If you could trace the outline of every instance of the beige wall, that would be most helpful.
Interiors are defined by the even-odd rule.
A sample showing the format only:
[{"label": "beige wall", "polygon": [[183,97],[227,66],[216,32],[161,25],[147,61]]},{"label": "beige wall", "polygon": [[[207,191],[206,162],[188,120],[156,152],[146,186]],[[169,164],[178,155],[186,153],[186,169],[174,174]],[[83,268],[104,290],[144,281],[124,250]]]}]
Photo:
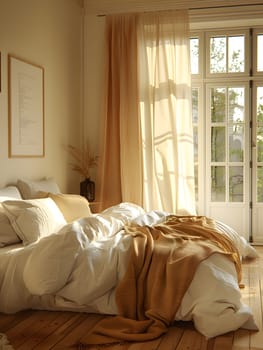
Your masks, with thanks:
[{"label": "beige wall", "polygon": [[92,152],[99,155],[100,153],[101,134],[103,126],[101,123],[103,113],[105,78],[104,72],[105,64],[105,47],[104,43],[105,21],[105,17],[101,17],[86,14],[85,18],[84,37],[84,106],[84,130],[85,138],[87,138],[91,144]]},{"label": "beige wall", "polygon": [[[81,116],[83,112],[82,107],[82,55],[83,12],[82,1],[76,0],[0,0],[0,49],[2,56],[1,70],[2,74],[2,91],[0,95],[0,187],[16,182],[17,178],[25,177],[31,179],[38,179],[44,176],[55,178],[63,192],[79,192],[79,176],[70,169],[68,155],[63,146],[69,143],[76,145],[81,141],[82,120]],[[44,67],[45,73],[44,83],[45,113],[45,158],[8,158],[8,81],[7,76],[8,68],[7,64],[9,53]]]}]

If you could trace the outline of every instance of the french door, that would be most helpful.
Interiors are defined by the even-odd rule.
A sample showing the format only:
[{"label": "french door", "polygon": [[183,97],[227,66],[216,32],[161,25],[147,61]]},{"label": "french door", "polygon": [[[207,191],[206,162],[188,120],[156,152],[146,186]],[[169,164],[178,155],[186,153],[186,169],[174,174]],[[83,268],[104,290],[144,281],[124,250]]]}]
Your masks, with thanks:
[{"label": "french door", "polygon": [[[207,83],[206,88],[206,120],[204,124],[205,131],[200,139],[205,140],[203,151],[198,140],[198,132],[196,127],[195,136],[196,144],[195,148],[199,147],[199,154],[198,159],[205,158],[207,162],[201,166],[205,169],[198,177],[198,189],[203,188],[204,195],[198,195],[199,201],[199,212],[227,223],[248,240],[258,243],[263,243],[263,82],[257,81],[255,82],[243,82]],[[199,90],[195,89],[196,97]]]},{"label": "french door", "polygon": [[206,32],[202,31],[194,35],[191,40],[192,94],[193,117],[195,152],[195,167],[197,212],[201,215],[206,215],[227,223],[248,240],[259,243],[263,243],[263,29],[246,29],[242,28],[234,30],[218,30]]},{"label": "french door", "polygon": [[206,176],[207,182],[206,189],[207,193],[206,208],[207,215],[218,219],[228,224],[233,227],[245,237],[249,239],[251,220],[251,200],[250,184],[251,180],[250,167],[250,119],[249,96],[250,91],[248,83],[231,83],[226,82],[219,84],[207,84],[206,89],[207,102],[206,121],[207,136],[206,147],[207,153]]}]

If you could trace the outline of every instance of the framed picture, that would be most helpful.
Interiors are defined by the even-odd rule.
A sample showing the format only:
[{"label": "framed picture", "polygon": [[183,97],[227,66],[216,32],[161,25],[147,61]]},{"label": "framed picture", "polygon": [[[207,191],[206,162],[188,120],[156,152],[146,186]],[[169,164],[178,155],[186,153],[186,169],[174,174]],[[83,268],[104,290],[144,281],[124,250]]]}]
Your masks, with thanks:
[{"label": "framed picture", "polygon": [[11,55],[8,55],[8,91],[9,113],[9,157],[44,157],[45,152],[44,137],[44,69],[41,67]]},{"label": "framed picture", "polygon": [[0,53],[0,94],[1,92],[1,51]]}]

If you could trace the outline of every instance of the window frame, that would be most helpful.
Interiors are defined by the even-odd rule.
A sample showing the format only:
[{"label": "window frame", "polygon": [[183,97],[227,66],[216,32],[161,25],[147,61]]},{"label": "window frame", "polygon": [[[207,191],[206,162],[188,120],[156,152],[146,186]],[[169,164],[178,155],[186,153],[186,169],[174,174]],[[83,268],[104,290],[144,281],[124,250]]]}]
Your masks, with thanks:
[{"label": "window frame", "polygon": [[257,59],[258,55],[257,40],[257,36],[258,34],[262,34],[263,36],[263,27],[259,27],[257,28],[253,28],[252,31],[253,52],[252,57],[253,55],[253,60],[252,64],[253,68],[253,75],[254,77],[258,77],[262,78],[263,74],[263,69],[262,71],[258,71],[257,68]]},{"label": "window frame", "polygon": [[[245,54],[250,51],[249,37],[250,33],[249,29],[237,28],[238,29],[233,29],[226,31],[226,29],[223,30],[221,29],[210,30],[205,32],[205,46],[207,49],[205,53],[206,57],[206,61],[207,63],[205,69],[205,77],[214,79],[221,78],[225,78],[229,76],[234,77],[240,77],[249,76],[250,72],[250,55]],[[245,67],[244,72],[232,72],[214,73],[210,73],[210,37],[217,37],[226,36],[227,38],[233,36],[240,36],[244,35],[245,39],[244,58],[244,63]]]}]

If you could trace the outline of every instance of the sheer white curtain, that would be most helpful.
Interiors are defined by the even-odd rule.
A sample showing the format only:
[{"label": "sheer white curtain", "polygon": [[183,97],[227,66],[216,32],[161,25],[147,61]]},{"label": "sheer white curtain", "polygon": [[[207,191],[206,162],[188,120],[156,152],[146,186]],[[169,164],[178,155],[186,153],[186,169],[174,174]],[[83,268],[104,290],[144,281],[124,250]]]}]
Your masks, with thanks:
[{"label": "sheer white curtain", "polygon": [[138,63],[139,95],[142,145],[143,181],[143,207],[147,210],[158,209],[180,214],[195,214],[194,176],[193,137],[191,110],[191,82],[189,44],[188,11],[172,11],[170,12],[146,13],[139,15],[138,38]]}]

